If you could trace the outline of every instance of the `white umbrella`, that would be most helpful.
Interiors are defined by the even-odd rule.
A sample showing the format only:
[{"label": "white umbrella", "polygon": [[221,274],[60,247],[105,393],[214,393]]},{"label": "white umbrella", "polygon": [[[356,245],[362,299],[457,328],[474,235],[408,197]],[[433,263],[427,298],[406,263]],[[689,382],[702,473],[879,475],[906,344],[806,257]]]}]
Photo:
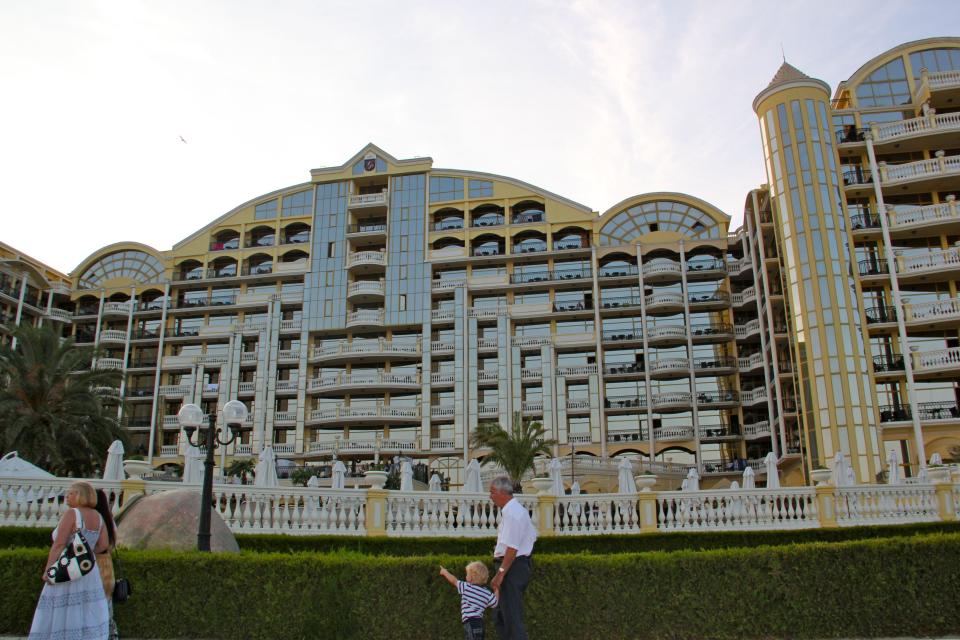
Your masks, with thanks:
[{"label": "white umbrella", "polygon": [[121,481],[125,479],[125,475],[122,467],[124,450],[121,440],[115,440],[109,447],[103,474],[103,479],[113,481]]},{"label": "white umbrella", "polygon": [[400,491],[413,491],[413,472],[411,463],[407,460],[404,460],[401,465],[400,478]]},{"label": "white umbrella", "polygon": [[846,458],[841,450],[834,455],[834,464],[833,475],[834,485],[838,487],[843,486],[847,486],[848,482],[848,478]]},{"label": "white umbrella", "polygon": [[581,489],[579,483],[575,481],[572,485],[571,488],[571,495],[580,495],[581,493]]},{"label": "white umbrella", "polygon": [[203,469],[204,458],[203,454],[197,446],[189,445],[185,451],[184,464],[183,482],[187,484],[198,484],[202,483],[204,474],[204,467]]},{"label": "white umbrella", "polygon": [[551,488],[550,493],[556,496],[560,496],[564,495],[564,486],[562,478],[562,463],[557,457],[551,459],[548,468],[551,481]]},{"label": "white umbrella", "polygon": [[682,481],[680,489],[683,492],[689,491],[689,479],[685,477]]},{"label": "white umbrella", "polygon": [[687,476],[688,484],[688,490],[692,491],[696,491],[700,490],[699,484],[700,478],[699,474],[696,468],[691,467],[688,472]]},{"label": "white umbrella", "polygon": [[345,484],[346,468],[343,462],[339,460],[336,460],[333,465],[331,487],[333,489],[345,489]]},{"label": "white umbrella", "polygon": [[853,468],[850,464],[846,466],[847,482],[847,486],[852,486],[857,484],[856,476]]},{"label": "white umbrella", "polygon": [[781,487],[777,463],[777,457],[773,452],[769,452],[764,460],[766,471],[767,480],[766,487],[768,489],[776,489]]},{"label": "white umbrella", "polygon": [[312,475],[307,482],[306,486],[311,488],[315,488],[319,487],[319,480],[316,475]]},{"label": "white umbrella", "polygon": [[943,463],[942,457],[940,453],[933,453],[930,458],[928,464],[931,465],[942,465]]},{"label": "white umbrella", "polygon": [[268,488],[277,487],[279,483],[276,466],[276,457],[271,445],[266,445],[261,452],[255,471],[255,477],[254,486]]},{"label": "white umbrella", "polygon": [[902,480],[900,476],[900,467],[898,453],[894,450],[890,450],[887,460],[888,466],[888,471],[887,484],[892,485],[897,485],[901,484]]},{"label": "white umbrella", "polygon": [[623,457],[618,465],[618,493],[627,494],[637,493],[637,489],[633,474],[633,467],[629,458]]},{"label": "white umbrella", "polygon": [[0,477],[8,477],[24,479],[40,479],[55,478],[56,476],[19,457],[17,451],[11,451],[3,456],[0,460]]},{"label": "white umbrella", "polygon": [[483,489],[481,479],[481,470],[479,462],[475,459],[471,459],[466,468],[466,478],[462,490],[465,492],[478,493],[482,493]]},{"label": "white umbrella", "polygon": [[736,480],[732,480],[729,489],[732,490],[738,490],[740,489],[740,485]]},{"label": "white umbrella", "polygon": [[752,467],[748,466],[744,468],[742,476],[743,480],[743,489],[755,489],[755,473]]},{"label": "white umbrella", "polygon": [[428,485],[429,491],[434,492],[438,492],[442,491],[442,481],[440,477],[437,473],[433,473],[430,478]]}]

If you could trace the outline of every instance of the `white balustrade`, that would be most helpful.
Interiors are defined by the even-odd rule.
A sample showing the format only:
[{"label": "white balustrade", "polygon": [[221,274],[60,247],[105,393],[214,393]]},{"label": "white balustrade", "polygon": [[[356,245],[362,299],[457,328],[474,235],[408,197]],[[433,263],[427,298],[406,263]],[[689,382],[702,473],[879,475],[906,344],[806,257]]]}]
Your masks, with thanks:
[{"label": "white balustrade", "polygon": [[[78,479],[72,478],[28,479],[0,478],[0,526],[42,527],[51,529],[56,526],[63,513],[67,510],[66,499],[67,489]],[[122,503],[122,490],[120,481],[95,480],[86,480],[97,489],[103,489],[108,497],[112,513],[116,515]]]},{"label": "white balustrade", "polygon": [[940,350],[911,353],[911,357],[913,362],[913,368],[915,373],[921,373],[955,369],[960,366],[960,347],[954,347]]},{"label": "white balustrade", "polygon": [[942,71],[922,73],[922,80],[925,85],[931,89],[943,89],[960,87],[960,70],[949,70],[947,71]]},{"label": "white balustrade", "polygon": [[358,325],[382,325],[384,321],[384,314],[383,310],[375,309],[362,309],[347,313],[347,326]]},{"label": "white balustrade", "polygon": [[928,322],[940,320],[946,320],[960,318],[960,298],[952,298],[930,302],[920,303],[915,304],[911,303],[905,305],[906,309],[905,318],[906,322],[917,321]]},{"label": "white balustrade", "polygon": [[812,487],[801,488],[761,489],[730,491],[725,490],[660,493],[656,496],[658,528],[665,530],[734,530],[757,529],[792,529],[819,527],[816,494]]},{"label": "white balustrade", "polygon": [[130,308],[130,302],[108,302],[104,304],[103,309],[104,314],[113,313],[118,313],[125,314],[129,312]]},{"label": "white balustrade", "polygon": [[295,487],[262,488],[245,485],[213,484],[215,509],[234,533],[281,533],[299,535],[331,534],[336,535],[365,535],[366,503],[366,491],[353,489],[338,490]]},{"label": "white balustrade", "polygon": [[664,358],[655,360],[650,363],[650,373],[675,372],[682,372],[690,369],[690,361],[686,358]]},{"label": "white balustrade", "polygon": [[765,420],[757,422],[743,425],[743,432],[744,436],[751,438],[765,436],[769,436],[771,433],[770,422]]},{"label": "white balustrade", "polygon": [[886,123],[871,123],[871,129],[875,142],[881,142],[920,135],[930,132],[946,132],[960,130],[960,112],[937,114],[930,116],[922,116]]},{"label": "white balustrade", "polygon": [[374,295],[383,296],[385,289],[383,281],[356,281],[348,284],[347,296],[361,295]]},{"label": "white balustrade", "polygon": [[[461,492],[407,492],[391,491],[387,497],[386,514],[386,530],[388,536],[431,536],[488,537],[495,536],[500,519],[500,510],[492,504],[487,494],[476,494]],[[538,502],[536,496],[517,495],[518,501],[529,510],[535,528],[539,523]]]},{"label": "white balustrade", "polygon": [[350,195],[348,199],[348,206],[351,208],[358,208],[380,206],[385,206],[387,202],[387,192],[384,190],[379,193]]},{"label": "white balustrade", "polygon": [[554,529],[557,535],[584,535],[614,533],[639,533],[641,527],[638,496],[634,494],[599,494],[595,495],[559,496],[553,509]]},{"label": "white balustrade", "polygon": [[897,258],[898,272],[903,275],[936,271],[953,268],[960,268],[960,247],[944,250],[933,250],[919,255],[901,256]]},{"label": "white balustrade", "polygon": [[542,370],[538,369],[528,369],[524,368],[526,369],[521,369],[521,379],[538,379],[542,378]]},{"label": "white balustrade", "polygon": [[909,484],[911,485],[867,485],[838,487],[835,494],[837,523],[841,526],[851,526],[932,521],[940,520],[935,490],[933,485]]},{"label": "white balustrade", "polygon": [[162,445],[160,456],[174,456],[178,455],[179,449],[178,445],[174,444],[175,445]]},{"label": "white balustrade", "polygon": [[431,438],[431,450],[454,449],[455,447],[455,443],[453,439],[445,438]]},{"label": "white balustrade", "polygon": [[403,342],[396,342],[382,338],[375,340],[359,340],[351,343],[345,340],[324,343],[315,347],[313,351],[313,358],[332,357],[346,355],[354,355],[377,354],[390,355],[401,354],[420,355],[420,341],[407,343]]},{"label": "white balustrade", "polygon": [[659,441],[682,441],[693,440],[693,427],[677,426],[679,427],[664,427],[654,430],[655,439]]},{"label": "white balustrade", "polygon": [[557,375],[570,377],[587,375],[597,373],[597,364],[589,364],[585,365],[561,366],[557,368]]},{"label": "white balustrade", "polygon": [[880,164],[881,182],[886,185],[954,174],[960,172],[960,156],[946,156],[937,151],[937,157],[931,159],[893,165]]}]

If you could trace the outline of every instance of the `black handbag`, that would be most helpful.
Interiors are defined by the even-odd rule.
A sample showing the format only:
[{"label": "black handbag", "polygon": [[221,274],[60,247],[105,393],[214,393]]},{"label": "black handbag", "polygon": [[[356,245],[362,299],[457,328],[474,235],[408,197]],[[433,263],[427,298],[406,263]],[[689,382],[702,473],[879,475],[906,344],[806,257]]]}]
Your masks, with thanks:
[{"label": "black handbag", "polygon": [[88,544],[81,531],[83,524],[82,517],[78,509],[74,509],[76,524],[76,529],[57,559],[54,564],[47,568],[46,575],[49,582],[56,584],[63,583],[78,579],[88,574],[96,564],[94,551]]},{"label": "black handbag", "polygon": [[[126,602],[133,593],[133,589],[131,584],[127,578],[123,577],[116,577],[112,597],[114,603],[122,604]],[[113,560],[115,575],[122,571],[122,567],[119,559],[119,555],[115,550]]]}]

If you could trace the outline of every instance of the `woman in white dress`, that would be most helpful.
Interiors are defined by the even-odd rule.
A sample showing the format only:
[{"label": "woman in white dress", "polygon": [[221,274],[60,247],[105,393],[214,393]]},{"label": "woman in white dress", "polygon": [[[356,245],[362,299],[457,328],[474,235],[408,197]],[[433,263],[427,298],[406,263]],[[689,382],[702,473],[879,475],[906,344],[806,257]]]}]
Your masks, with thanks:
[{"label": "woman in white dress", "polygon": [[[86,575],[65,583],[55,584],[48,582],[45,569],[54,563],[79,525],[87,542],[98,553],[105,551],[109,544],[103,520],[95,510],[96,494],[92,486],[85,482],[76,482],[67,490],[66,503],[70,508],[65,512],[53,534],[53,543],[42,576],[44,584],[34,616],[28,640],[107,640],[109,629],[109,619],[108,606],[97,565]],[[76,513],[80,516],[79,524]]]}]

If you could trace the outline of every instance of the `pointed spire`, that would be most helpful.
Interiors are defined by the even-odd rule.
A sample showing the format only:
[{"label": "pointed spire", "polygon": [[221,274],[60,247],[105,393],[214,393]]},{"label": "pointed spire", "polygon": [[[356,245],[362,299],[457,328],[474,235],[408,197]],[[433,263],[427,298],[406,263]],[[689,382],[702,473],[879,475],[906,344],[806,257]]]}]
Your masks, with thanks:
[{"label": "pointed spire", "polygon": [[775,86],[782,83],[800,80],[809,80],[811,78],[788,63],[784,59],[784,61],[769,84],[767,88]]}]

